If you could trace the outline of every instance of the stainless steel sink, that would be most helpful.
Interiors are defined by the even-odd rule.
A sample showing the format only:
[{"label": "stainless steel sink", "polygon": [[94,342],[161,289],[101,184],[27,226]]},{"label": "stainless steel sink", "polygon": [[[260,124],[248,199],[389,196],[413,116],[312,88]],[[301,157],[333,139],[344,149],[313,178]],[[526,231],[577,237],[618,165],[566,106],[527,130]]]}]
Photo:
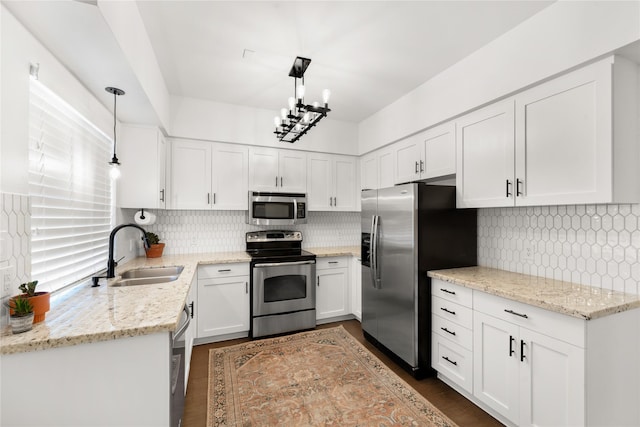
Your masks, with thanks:
[{"label": "stainless steel sink", "polygon": [[171,267],[143,268],[130,270],[123,273],[120,278],[113,282],[110,286],[119,287],[125,286],[146,285],[164,283],[174,281],[178,279],[180,274],[184,268],[183,266],[175,266]]},{"label": "stainless steel sink", "polygon": [[172,266],[170,267],[160,267],[142,268],[130,270],[125,272],[121,275],[122,279],[141,278],[157,277],[168,276],[179,276],[185,267],[181,266]]}]

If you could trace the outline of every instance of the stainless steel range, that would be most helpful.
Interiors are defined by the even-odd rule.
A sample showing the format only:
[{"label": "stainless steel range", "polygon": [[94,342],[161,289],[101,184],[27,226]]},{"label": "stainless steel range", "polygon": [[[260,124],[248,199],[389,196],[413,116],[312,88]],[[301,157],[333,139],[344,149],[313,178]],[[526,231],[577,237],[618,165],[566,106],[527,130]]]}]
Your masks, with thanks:
[{"label": "stainless steel range", "polygon": [[251,320],[250,337],[254,338],[300,330],[315,328],[316,324],[316,256],[301,249],[302,233],[298,231],[271,230],[246,233],[246,251],[251,257]]}]

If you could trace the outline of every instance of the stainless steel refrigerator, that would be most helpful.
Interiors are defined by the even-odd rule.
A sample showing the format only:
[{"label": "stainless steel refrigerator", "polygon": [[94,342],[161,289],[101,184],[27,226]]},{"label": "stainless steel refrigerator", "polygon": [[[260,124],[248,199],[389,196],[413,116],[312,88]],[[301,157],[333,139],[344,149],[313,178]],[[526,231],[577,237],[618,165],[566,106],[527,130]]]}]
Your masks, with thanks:
[{"label": "stainless steel refrigerator", "polygon": [[427,270],[477,265],[476,237],[477,233],[477,214],[475,209],[455,209],[455,187],[412,183],[376,190],[363,190],[362,195],[361,229],[362,285],[362,326],[366,339],[385,352],[417,378],[432,374],[431,363],[431,279],[427,277]]}]

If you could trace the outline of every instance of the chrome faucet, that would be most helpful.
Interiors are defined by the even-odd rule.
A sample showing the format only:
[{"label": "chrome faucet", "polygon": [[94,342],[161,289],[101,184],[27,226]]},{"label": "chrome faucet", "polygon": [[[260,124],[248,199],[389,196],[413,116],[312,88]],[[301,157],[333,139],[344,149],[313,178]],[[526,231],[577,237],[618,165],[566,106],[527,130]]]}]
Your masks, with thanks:
[{"label": "chrome faucet", "polygon": [[117,262],[114,259],[114,254],[115,236],[118,231],[122,229],[127,227],[131,227],[139,229],[142,233],[142,239],[144,242],[145,248],[150,248],[149,242],[146,236],[146,231],[141,227],[136,224],[131,223],[129,224],[122,224],[115,227],[111,232],[109,238],[108,260],[107,265],[107,269],[106,276],[98,276],[92,277],[93,285],[91,286],[95,287],[98,286],[98,280],[101,278],[107,278],[107,279],[115,277],[115,267],[117,266]]}]

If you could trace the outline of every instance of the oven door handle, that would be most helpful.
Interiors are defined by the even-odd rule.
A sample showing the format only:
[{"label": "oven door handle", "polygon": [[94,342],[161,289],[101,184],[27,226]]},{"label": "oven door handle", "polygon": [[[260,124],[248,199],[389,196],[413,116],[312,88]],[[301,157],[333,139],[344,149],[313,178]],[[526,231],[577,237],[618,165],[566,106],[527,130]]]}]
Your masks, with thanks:
[{"label": "oven door handle", "polygon": [[254,264],[254,268],[258,268],[276,267],[283,266],[305,265],[307,264],[314,264],[317,262],[314,260],[311,260],[307,261],[288,262],[264,263],[260,263]]}]

